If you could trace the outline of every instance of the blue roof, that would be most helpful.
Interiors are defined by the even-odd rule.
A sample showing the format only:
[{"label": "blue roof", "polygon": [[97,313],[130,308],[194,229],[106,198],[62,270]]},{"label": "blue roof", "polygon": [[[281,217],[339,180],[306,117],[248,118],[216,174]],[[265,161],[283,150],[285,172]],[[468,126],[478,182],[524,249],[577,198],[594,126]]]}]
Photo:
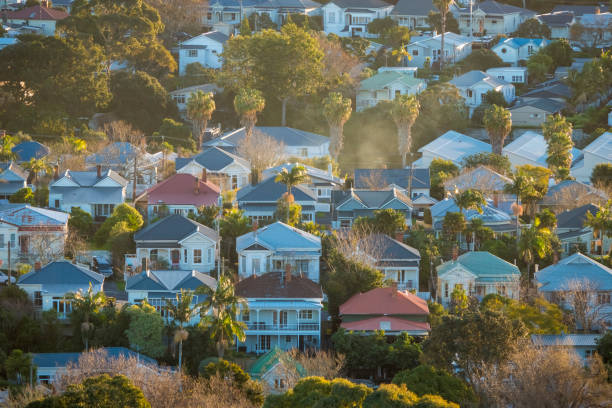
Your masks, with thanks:
[{"label": "blue roof", "polygon": [[209,171],[219,171],[233,163],[237,163],[247,168],[250,168],[250,164],[247,160],[220,148],[213,146],[191,158],[177,158],[175,162],[176,169],[178,170],[193,161],[194,161]]},{"label": "blue roof", "polygon": [[[355,188],[370,188],[369,181],[375,179],[383,184],[379,187],[386,187],[392,184],[405,189],[408,189],[409,176],[412,170],[408,168],[404,169],[355,169]],[[429,168],[413,168],[412,189],[430,189],[430,179]]]},{"label": "blue roof", "polygon": [[160,270],[158,271],[144,271],[137,275],[128,278],[126,285],[126,291],[133,290],[155,292],[172,292],[176,293],[182,289],[187,290],[194,290],[201,286],[208,286],[212,288],[216,288],[216,280],[209,275],[197,271],[183,270]]},{"label": "blue roof", "polygon": [[109,165],[124,164],[136,154],[136,150],[132,144],[128,142],[115,142],[105,147],[100,153],[92,154],[86,158],[86,163],[91,164]]},{"label": "blue roof", "polygon": [[[77,364],[82,353],[78,353],[37,353],[33,354],[33,364],[40,368],[47,368],[56,367],[61,368],[66,367],[69,363],[73,364]],[[154,365],[157,365],[157,361],[151,358],[124,347],[106,347],[108,348],[101,348],[106,352],[109,359],[117,359],[121,357],[126,358],[138,358],[144,362]]]},{"label": "blue roof", "polygon": [[369,245],[365,245],[366,250],[371,249],[371,255],[377,259],[377,261],[386,260],[419,261],[421,257],[418,250],[404,243],[394,239],[384,234],[373,234],[361,240],[360,242],[365,241],[369,243]]},{"label": "blue roof", "polygon": [[520,275],[520,271],[517,266],[510,263],[486,251],[471,251],[460,256],[455,260],[448,261],[438,266],[437,270],[440,277],[455,267],[455,265],[459,264],[470,272],[480,278],[491,277],[499,279],[510,278],[514,276]]},{"label": "blue roof", "polygon": [[561,260],[557,263],[549,266],[536,273],[536,281],[541,285],[539,290],[547,292],[558,291],[567,291],[573,281],[590,281],[596,288],[596,290],[605,291],[612,290],[612,269],[609,268],[578,252]]},{"label": "blue roof", "polygon": [[29,162],[32,158],[36,159],[40,159],[46,156],[50,153],[50,149],[46,146],[38,142],[34,141],[27,141],[20,143],[13,147],[12,152],[16,154],[18,162]]},{"label": "blue roof", "polygon": [[237,238],[236,243],[236,250],[241,251],[256,243],[261,245],[270,250],[282,250],[293,249],[301,251],[321,251],[321,239],[314,235],[296,228],[290,226],[279,221],[258,229],[257,231],[250,232]]},{"label": "blue roof", "polygon": [[[512,219],[508,214],[493,207],[487,205],[482,208],[483,212],[481,215],[476,209],[463,210],[464,217],[468,221],[477,218],[481,219],[485,224],[504,223],[512,221]],[[447,198],[435,204],[431,208],[432,217],[437,219],[442,218],[449,212],[459,212],[459,208],[453,199]]]},{"label": "blue roof", "polygon": [[43,290],[49,293],[56,294],[75,293],[80,290],[86,291],[91,283],[95,291],[101,290],[102,285],[104,281],[104,275],[94,272],[83,266],[77,265],[65,260],[51,262],[38,270],[34,270],[20,277],[17,284],[20,285],[41,285]]},{"label": "blue roof", "polygon": [[[324,136],[301,130],[288,127],[255,127],[253,131],[262,133],[278,142],[283,144],[288,147],[315,146],[320,146],[329,142],[329,138]],[[245,129],[241,128],[229,132],[217,138],[211,140],[204,143],[204,146],[213,146],[225,143],[236,147],[245,136]]]},{"label": "blue roof", "polygon": [[[275,182],[275,177],[271,177],[256,185],[248,185],[240,189],[237,193],[237,201],[241,204],[250,202],[275,203],[281,198],[283,194],[287,192],[287,188],[284,184]],[[292,193],[296,202],[315,201],[317,200],[315,193],[305,186],[297,185],[292,188]]]},{"label": "blue roof", "polygon": [[528,38],[514,37],[512,38],[505,38],[500,39],[500,41],[497,45],[503,44],[510,47],[515,48],[519,48],[528,44],[533,43],[539,47],[545,44],[547,40],[535,38]]},{"label": "blue roof", "polygon": [[172,242],[177,242],[197,232],[199,232],[216,242],[219,238],[216,232],[212,229],[184,216],[176,214],[172,214],[159,220],[154,223],[147,226],[135,233],[134,240],[138,243],[139,241]]}]

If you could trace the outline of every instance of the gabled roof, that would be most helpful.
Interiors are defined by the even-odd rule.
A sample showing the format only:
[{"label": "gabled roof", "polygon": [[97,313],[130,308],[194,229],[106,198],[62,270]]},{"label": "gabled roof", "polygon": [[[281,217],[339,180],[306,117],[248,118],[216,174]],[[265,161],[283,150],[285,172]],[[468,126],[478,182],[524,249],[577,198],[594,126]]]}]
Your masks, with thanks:
[{"label": "gabled roof", "polygon": [[445,133],[433,141],[422,147],[418,151],[422,153],[425,152],[432,156],[450,160],[460,165],[462,160],[466,157],[475,154],[484,152],[491,153],[491,145],[455,131],[450,130]]},{"label": "gabled roof", "polygon": [[[506,213],[488,205],[487,205],[482,208],[483,212],[481,215],[476,209],[462,210],[466,221],[470,221],[476,218],[481,219],[485,224],[494,224],[507,223],[512,221],[512,218]],[[454,200],[449,198],[446,198],[433,205],[430,209],[432,217],[439,219],[444,217],[449,212],[459,212],[459,209]],[[433,226],[438,229],[440,221]]]},{"label": "gabled roof", "polygon": [[[16,163],[11,161],[12,162],[0,162],[0,177],[5,175],[4,174],[7,170],[11,172],[16,176],[22,180],[27,180],[29,173]],[[9,180],[12,181],[14,180]]]},{"label": "gabled roof", "polygon": [[[425,322],[417,322],[390,316],[381,316],[362,320],[342,322],[340,326],[346,330],[353,331],[368,331],[385,330],[386,333],[395,332],[407,332],[408,334],[419,335],[425,335],[431,330],[429,323]],[[388,327],[387,330],[383,328]]]},{"label": "gabled roof", "polygon": [[146,190],[146,193],[149,205],[165,204],[168,205],[193,205],[197,207],[204,206],[211,206],[217,204],[220,191],[219,187],[209,181],[205,181],[190,174],[186,173],[176,173],[165,180]]},{"label": "gabled roof", "polygon": [[395,15],[399,15],[422,16],[427,17],[430,11],[436,12],[437,14],[438,10],[434,5],[432,0],[399,0],[396,4],[391,14]]},{"label": "gabled roof", "polygon": [[603,335],[599,334],[540,334],[542,335],[534,334],[531,338],[532,343],[537,346],[557,346],[580,347],[597,347],[597,340]]},{"label": "gabled roof", "polygon": [[572,94],[571,90],[569,86],[559,81],[551,81],[530,91],[526,93],[521,95],[521,98],[569,98]]},{"label": "gabled roof", "polygon": [[138,244],[138,241],[161,241],[178,242],[197,232],[201,233],[216,242],[220,239],[214,230],[195,221],[178,214],[173,214],[159,220],[143,228],[134,234],[134,239]]},{"label": "gabled roof", "polygon": [[23,20],[61,20],[68,17],[70,15],[68,13],[62,10],[58,10],[51,8],[44,7],[40,5],[36,5],[31,7],[27,7],[20,10],[7,12],[6,15],[8,19]]},{"label": "gabled roof", "polygon": [[278,272],[271,272],[258,276],[251,276],[242,280],[235,285],[235,291],[236,295],[246,298],[258,298],[281,299],[285,298],[302,299],[323,299],[323,293],[320,285],[307,278],[298,276],[292,276],[288,282],[283,280],[283,274]]},{"label": "gabled roof", "polygon": [[437,267],[438,275],[440,277],[458,265],[460,265],[479,278],[482,277],[497,277],[499,278],[517,276],[521,274],[518,267],[486,251],[471,251],[460,256],[455,260],[448,261],[442,264]]},{"label": "gabled roof", "polygon": [[608,11],[608,5],[577,5],[565,4],[561,4],[555,6],[551,12],[560,12],[564,11],[573,13],[575,16],[579,17],[585,14],[595,14],[599,12],[603,13]]},{"label": "gabled roof", "polygon": [[429,310],[426,301],[407,291],[401,291],[391,287],[376,288],[364,293],[359,293],[351,297],[351,298],[339,307],[339,316],[352,315],[382,315],[386,316],[393,315],[421,315],[425,316],[429,314]]},{"label": "gabled roof", "polygon": [[362,246],[366,252],[371,252],[370,255],[376,258],[377,261],[390,260],[414,261],[415,263],[421,259],[420,254],[418,250],[404,243],[392,238],[385,234],[372,234],[359,241],[358,246]]},{"label": "gabled roof", "polygon": [[321,252],[321,238],[314,235],[278,221],[238,237],[236,241],[236,250],[241,251],[255,244],[259,244],[268,249],[274,251],[285,251],[289,250],[304,251],[310,251]]},{"label": "gabled roof", "polygon": [[555,11],[545,14],[541,14],[536,17],[543,23],[549,26],[558,27],[563,26],[567,26],[571,25],[572,21],[573,21],[575,16],[573,12],[565,11]]},{"label": "gabled roof", "polygon": [[[96,184],[102,180],[108,177],[115,181],[123,187],[127,186],[128,182],[123,177],[113,170],[109,169],[101,172],[101,177],[98,178],[97,171],[72,171],[67,169],[63,176],[69,179],[75,183],[80,187],[96,187]],[[55,182],[51,184],[51,188],[52,187]]]},{"label": "gabled roof", "polygon": [[444,182],[445,189],[449,191],[454,191],[455,187],[461,191],[472,188],[476,185],[482,190],[502,192],[506,184],[511,183],[511,179],[485,166],[481,165],[477,167],[470,169],[455,177]]},{"label": "gabled roof", "polygon": [[519,100],[513,107],[509,108],[510,112],[527,107],[531,107],[536,108],[551,114],[559,113],[565,106],[565,103],[554,99],[546,98],[530,98],[526,100]]},{"label": "gabled roof", "polygon": [[[387,187],[393,184],[404,189],[408,189],[409,177],[412,171],[409,167],[404,169],[355,169],[354,174],[354,178],[355,188],[371,188],[371,182],[380,182],[381,185],[375,187]],[[430,189],[430,176],[428,168],[413,168],[412,185],[412,189]]]},{"label": "gabled roof", "polygon": [[[255,380],[261,380],[263,376],[276,366],[278,364],[283,364],[281,358],[284,353],[278,346],[274,346],[271,350],[259,357],[253,365],[248,371],[251,377]],[[305,377],[307,374],[302,365],[296,362],[295,367],[301,377]]]},{"label": "gabled roof", "polygon": [[[547,151],[548,145],[542,134],[531,131],[527,131],[519,137],[507,145],[502,150],[504,155],[510,154],[510,153],[531,161],[542,167],[547,167]],[[576,162],[582,158],[582,152],[576,148],[572,148],[572,162]]]},{"label": "gabled roof", "polygon": [[40,159],[46,156],[50,153],[50,149],[46,146],[36,141],[25,141],[16,145],[12,148],[12,152],[16,154],[18,162],[29,162],[31,158]]},{"label": "gabled roof", "polygon": [[201,286],[207,286],[211,288],[216,288],[217,283],[215,279],[209,275],[197,271],[181,270],[158,270],[156,271],[144,271],[137,275],[128,278],[126,285],[126,291],[136,290],[141,291],[160,291],[179,292],[181,289],[194,291]]},{"label": "gabled roof", "polygon": [[359,90],[375,91],[384,89],[394,82],[398,81],[403,85],[409,87],[425,84],[424,80],[415,77],[410,73],[404,73],[400,71],[382,71],[384,72],[379,72],[361,82],[359,86]]},{"label": "gabled roof", "polygon": [[[329,138],[316,134],[288,127],[268,127],[256,126],[253,131],[260,132],[273,139],[289,147],[312,146],[320,146],[329,142]],[[213,146],[225,143],[235,147],[245,138],[245,131],[243,127],[229,132],[217,138],[205,142],[203,146]]]},{"label": "gabled roof", "polygon": [[311,183],[315,183],[318,181],[312,179],[319,179],[330,183],[339,185],[344,184],[344,179],[336,176],[327,171],[307,165],[297,162],[293,163],[284,163],[264,170],[263,175],[264,179],[271,177],[275,177],[283,168],[289,171],[294,167],[299,165],[305,168],[307,174],[311,179]]},{"label": "gabled roof", "polygon": [[384,8],[392,6],[392,4],[387,3],[381,0],[333,0],[329,3],[333,3],[342,8]]},{"label": "gabled roof", "polygon": [[185,41],[179,44],[181,47],[186,45],[187,47],[192,44],[197,44],[199,40],[203,38],[207,38],[216,42],[223,44],[229,39],[229,36],[221,32],[217,31],[212,31],[200,34]]},{"label": "gabled roof", "polygon": [[497,2],[493,0],[489,0],[476,4],[475,10],[479,9],[488,14],[506,14],[519,13],[522,15],[535,15],[535,12],[527,9]]},{"label": "gabled roof", "polygon": [[411,201],[408,197],[401,193],[395,188],[388,190],[351,189],[350,191],[333,191],[332,193],[333,201],[337,203],[336,208],[340,207],[351,200],[354,200],[361,204],[366,209],[371,209],[373,210],[382,209],[393,200],[397,200],[404,204],[407,207],[411,207]]},{"label": "gabled roof", "polygon": [[219,171],[233,163],[236,163],[248,169],[250,168],[250,164],[248,160],[242,158],[227,151],[214,146],[207,149],[196,155],[191,158],[177,158],[175,162],[176,164],[176,169],[178,170],[193,161],[210,171]]},{"label": "gabled roof", "polygon": [[[275,177],[271,177],[256,185],[248,185],[238,190],[236,197],[239,203],[258,202],[272,202],[276,203],[288,190],[284,184],[275,182]],[[313,201],[317,200],[316,194],[310,189],[302,185],[297,185],[292,188],[292,192],[295,202]]]},{"label": "gabled roof", "polygon": [[5,221],[11,224],[19,226],[33,226],[66,225],[70,216],[70,214],[64,212],[35,207],[28,204],[18,203],[14,204],[6,204],[0,205],[0,221]]},{"label": "gabled roof", "polygon": [[504,38],[500,39],[499,43],[492,47],[495,48],[502,45],[512,48],[517,49],[526,45],[530,44],[534,44],[539,47],[546,46],[547,40],[540,38],[529,38],[513,37],[511,38]]},{"label": "gabled roof", "polygon": [[[79,359],[83,353],[34,353],[32,356],[33,365],[39,368],[63,368],[70,364],[77,364]],[[106,347],[101,349],[105,351],[108,359],[132,358],[136,358],[151,365],[157,365],[157,361],[154,359],[131,350],[124,347]]]},{"label": "gabled roof", "polygon": [[116,164],[122,164],[126,163],[134,157],[139,152],[130,142],[115,142],[103,148],[101,152],[87,156],[86,163],[91,164],[109,165]]},{"label": "gabled roof", "polygon": [[594,216],[598,213],[600,209],[596,205],[592,204],[587,204],[568,211],[560,212],[562,213],[557,214],[557,228],[562,229],[581,229],[584,227],[584,223],[587,218],[586,214],[589,212]]},{"label": "gabled roof", "polygon": [[595,202],[607,200],[607,195],[602,191],[597,189],[590,185],[585,184],[575,180],[564,180],[553,186],[549,187],[547,193],[539,204],[552,206],[559,205],[566,205],[577,200],[581,201],[589,197]]},{"label": "gabled roof", "polygon": [[600,136],[583,149],[583,154],[584,152],[598,156],[605,160],[612,162],[612,132],[605,132]]},{"label": "gabled roof", "polygon": [[[242,0],[242,7],[267,8],[289,8],[308,9],[317,8],[321,6],[319,3],[311,0]],[[238,0],[210,0],[210,7],[218,4],[227,7],[239,9],[241,2]]]},{"label": "gabled roof", "polygon": [[597,288],[596,290],[606,291],[612,290],[612,269],[609,268],[578,252],[561,260],[557,263],[549,266],[536,273],[536,280],[540,284],[539,291],[565,291],[569,290],[572,283],[577,281],[581,282],[588,281]]},{"label": "gabled roof", "polygon": [[52,293],[58,293],[75,292],[80,289],[87,290],[89,284],[96,285],[102,284],[105,279],[103,275],[92,271],[84,266],[77,265],[65,260],[51,262],[38,270],[34,270],[20,277],[18,281],[18,285],[41,285],[46,290]]},{"label": "gabled roof", "polygon": [[508,85],[512,85],[505,81],[490,75],[483,71],[473,70],[452,79],[452,80],[448,82],[457,87],[472,87],[481,82],[486,84],[494,88],[501,86]]}]

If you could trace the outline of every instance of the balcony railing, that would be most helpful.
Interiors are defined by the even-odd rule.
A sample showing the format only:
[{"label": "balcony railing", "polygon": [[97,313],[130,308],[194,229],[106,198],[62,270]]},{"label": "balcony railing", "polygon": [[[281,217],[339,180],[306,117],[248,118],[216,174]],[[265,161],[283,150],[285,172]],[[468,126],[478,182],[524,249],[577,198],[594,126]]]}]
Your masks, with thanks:
[{"label": "balcony railing", "polygon": [[288,324],[271,324],[263,322],[253,322],[251,323],[246,323],[248,330],[271,331],[320,331],[320,323],[310,323]]}]

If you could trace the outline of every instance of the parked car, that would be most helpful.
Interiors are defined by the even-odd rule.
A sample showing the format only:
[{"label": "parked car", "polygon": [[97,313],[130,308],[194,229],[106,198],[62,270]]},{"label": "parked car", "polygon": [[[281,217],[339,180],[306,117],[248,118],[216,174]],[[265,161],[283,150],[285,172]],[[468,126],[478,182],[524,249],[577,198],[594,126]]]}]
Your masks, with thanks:
[{"label": "parked car", "polygon": [[112,265],[110,261],[106,257],[100,256],[93,256],[93,263],[92,267],[93,271],[97,272],[107,277],[111,276],[113,273]]}]

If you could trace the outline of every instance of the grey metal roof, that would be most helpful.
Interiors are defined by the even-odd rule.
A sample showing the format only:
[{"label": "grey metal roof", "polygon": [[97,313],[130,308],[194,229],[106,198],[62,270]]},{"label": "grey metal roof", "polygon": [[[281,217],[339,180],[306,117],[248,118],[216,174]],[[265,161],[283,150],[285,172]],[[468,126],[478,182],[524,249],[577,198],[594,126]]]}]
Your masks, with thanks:
[{"label": "grey metal roof", "polygon": [[[69,363],[76,364],[83,353],[35,353],[32,355],[33,359],[33,365],[40,368],[52,368],[56,367],[61,368],[66,367]],[[136,358],[151,365],[157,365],[157,361],[151,358],[124,347],[108,347],[102,348],[106,353],[108,359],[131,358]]]},{"label": "grey metal roof", "polygon": [[159,292],[168,291],[176,293],[182,290],[194,290],[201,286],[207,286],[212,288],[216,288],[216,280],[209,275],[197,271],[183,270],[159,270],[155,271],[144,271],[137,275],[128,278],[126,285],[126,291],[138,291]]},{"label": "grey metal roof", "polygon": [[587,204],[567,211],[557,214],[557,228],[562,229],[582,229],[584,226],[584,222],[586,219],[586,213],[590,211],[592,215],[596,215],[599,210],[599,208],[593,204]]},{"label": "grey metal roof", "polygon": [[475,9],[480,9],[487,14],[508,14],[517,12],[523,15],[535,15],[535,12],[527,9],[497,2],[493,0],[489,0],[477,4]]},{"label": "grey metal roof", "polygon": [[[317,8],[321,6],[319,3],[311,0],[243,0],[242,5],[243,7],[264,8],[291,8],[306,9]],[[233,7],[239,9],[241,2],[238,0],[211,0],[208,5],[212,7],[218,4],[224,7]]]},{"label": "grey metal roof", "polygon": [[[260,132],[285,145],[290,147],[307,146],[320,146],[329,142],[329,138],[324,136],[288,127],[255,127],[253,132]],[[205,142],[203,146],[214,146],[221,142],[228,143],[233,146],[237,146],[245,136],[245,128],[241,128],[227,133],[217,138]]]},{"label": "grey metal roof", "polygon": [[97,171],[73,171],[67,170],[63,176],[68,178],[77,184],[82,187],[93,187],[97,183],[102,180],[108,177],[115,181],[119,184],[123,186],[127,186],[128,182],[122,177],[118,173],[111,169],[107,169],[101,173],[101,177],[98,178]]},{"label": "grey metal roof", "polygon": [[301,253],[304,251],[314,251],[319,254],[321,250],[321,239],[314,235],[278,221],[258,229],[257,231],[252,231],[237,238],[236,243],[236,250],[241,251],[253,245],[258,244],[270,250],[277,251],[285,251],[288,249],[299,251]]},{"label": "grey metal roof", "polygon": [[201,35],[223,44],[229,39],[229,36],[221,32],[217,31],[213,31],[206,33]]},{"label": "grey metal roof", "polygon": [[361,240],[358,245],[360,245],[365,242],[364,248],[371,248],[370,255],[374,257],[379,261],[383,260],[388,261],[394,260],[398,261],[417,261],[421,259],[420,254],[418,250],[404,243],[394,239],[385,234],[373,234]]},{"label": "grey metal roof", "polygon": [[191,158],[181,159],[176,159],[176,168],[177,170],[185,166],[193,160],[210,171],[218,171],[235,162],[250,169],[250,164],[247,160],[240,157],[220,148],[213,146]]},{"label": "grey metal roof", "polygon": [[399,200],[409,208],[411,207],[411,202],[409,198],[399,192],[396,188],[389,190],[379,190],[357,189],[352,189],[348,191],[332,191],[332,200],[338,208],[350,200],[353,199],[363,204],[368,209],[382,209],[386,204],[395,199]]},{"label": "grey metal roof", "polygon": [[121,204],[124,200],[123,191],[123,187],[105,187],[101,188],[93,187],[56,187],[52,185],[50,187],[50,194],[62,194],[62,201],[68,206],[72,204],[79,205],[84,203],[99,204]]},{"label": "grey metal roof", "polygon": [[[485,224],[494,223],[505,223],[512,220],[510,216],[502,211],[501,211],[488,205],[482,208],[483,212],[481,215],[477,210],[472,209],[466,210],[462,210],[466,220],[469,221],[472,219],[477,218],[481,219]],[[449,198],[447,198],[433,205],[431,208],[432,217],[437,218],[442,218],[449,212],[459,212],[459,209],[454,200]]]},{"label": "grey metal roof", "polygon": [[433,4],[433,0],[399,0],[396,4],[391,14],[396,15],[422,16],[427,17],[430,11],[437,12],[438,10]]},{"label": "grey metal roof", "polygon": [[149,241],[176,242],[180,241],[197,231],[208,237],[214,241],[218,241],[219,237],[214,230],[195,221],[180,215],[172,214],[147,226],[135,233],[134,238],[138,245],[138,241]]},{"label": "grey metal roof", "polygon": [[612,269],[609,268],[578,252],[561,260],[557,263],[549,266],[536,273],[536,281],[540,284],[539,291],[549,292],[569,290],[572,282],[590,282],[598,291],[607,291],[612,290]]},{"label": "grey metal roof", "polygon": [[522,100],[509,109],[511,112],[518,109],[526,107],[533,107],[544,111],[552,114],[560,112],[565,106],[565,103],[559,101],[554,99],[546,98],[531,98],[526,100]]},{"label": "grey metal roof", "polygon": [[561,241],[570,239],[580,237],[584,235],[588,235],[593,234],[591,230],[587,228],[576,230],[557,234],[558,237]]},{"label": "grey metal roof", "polygon": [[559,12],[563,11],[570,12],[579,17],[585,14],[595,14],[599,12],[603,13],[608,11],[608,5],[580,5],[560,4],[562,5],[557,5],[553,8],[552,12]]},{"label": "grey metal roof", "polygon": [[270,177],[276,176],[283,168],[289,171],[294,167],[299,165],[305,168],[307,174],[311,179],[311,184],[317,184],[317,179],[322,181],[340,185],[344,183],[344,179],[335,176],[327,171],[307,165],[298,162],[294,163],[285,163],[263,170],[263,177],[266,179]]},{"label": "grey metal roof", "polygon": [[[407,190],[411,171],[410,167],[405,169],[355,169],[354,176],[355,184],[355,188],[366,188],[370,187],[369,182],[373,180],[378,180],[382,183],[380,187],[386,187],[392,184]],[[413,168],[412,189],[430,189],[430,179],[429,168]]]},{"label": "grey metal roof", "polygon": [[[237,199],[240,204],[251,202],[271,203],[270,202],[276,203],[287,190],[286,186],[284,184],[275,182],[275,178],[271,177],[256,185],[248,185],[240,189],[237,193]],[[292,193],[296,202],[312,201],[316,201],[317,198],[314,192],[308,188],[302,185],[292,187]]]},{"label": "grey metal roof", "polygon": [[571,95],[571,89],[565,84],[559,81],[553,81],[541,86],[536,88],[520,96],[523,98],[569,98]]},{"label": "grey metal roof", "polygon": [[458,87],[470,87],[480,82],[484,82],[488,84],[493,87],[496,87],[505,85],[509,85],[509,83],[505,81],[490,75],[483,71],[473,70],[454,78],[449,82],[454,85]]},{"label": "grey metal roof", "polygon": [[329,3],[333,3],[342,8],[382,8],[392,6],[392,4],[387,3],[381,0],[333,0]]},{"label": "grey metal roof", "polygon": [[543,335],[533,334],[531,338],[532,343],[536,345],[547,346],[559,346],[582,347],[596,347],[597,341],[601,336],[601,334],[559,334],[561,335],[549,334]]},{"label": "grey metal roof", "polygon": [[103,275],[92,271],[87,268],[74,264],[68,261],[63,260],[51,262],[38,270],[34,270],[20,277],[17,284],[34,284],[49,285],[62,284],[88,287],[89,283],[101,283],[105,280]]},{"label": "grey metal roof", "polygon": [[21,180],[27,180],[29,173],[16,163],[14,162],[0,162],[0,177],[7,179],[5,174],[6,170],[11,172]]},{"label": "grey metal roof", "polygon": [[575,180],[564,180],[553,186],[549,187],[547,193],[539,204],[552,206],[565,204],[579,198],[581,199],[589,197],[592,197],[592,201],[604,201],[608,199],[606,193],[591,186]]},{"label": "grey metal roof", "polygon": [[536,17],[543,23],[547,25],[556,27],[561,26],[569,26],[574,19],[574,13],[567,11],[556,11],[558,12],[553,11],[553,12],[545,14],[541,14]]}]

